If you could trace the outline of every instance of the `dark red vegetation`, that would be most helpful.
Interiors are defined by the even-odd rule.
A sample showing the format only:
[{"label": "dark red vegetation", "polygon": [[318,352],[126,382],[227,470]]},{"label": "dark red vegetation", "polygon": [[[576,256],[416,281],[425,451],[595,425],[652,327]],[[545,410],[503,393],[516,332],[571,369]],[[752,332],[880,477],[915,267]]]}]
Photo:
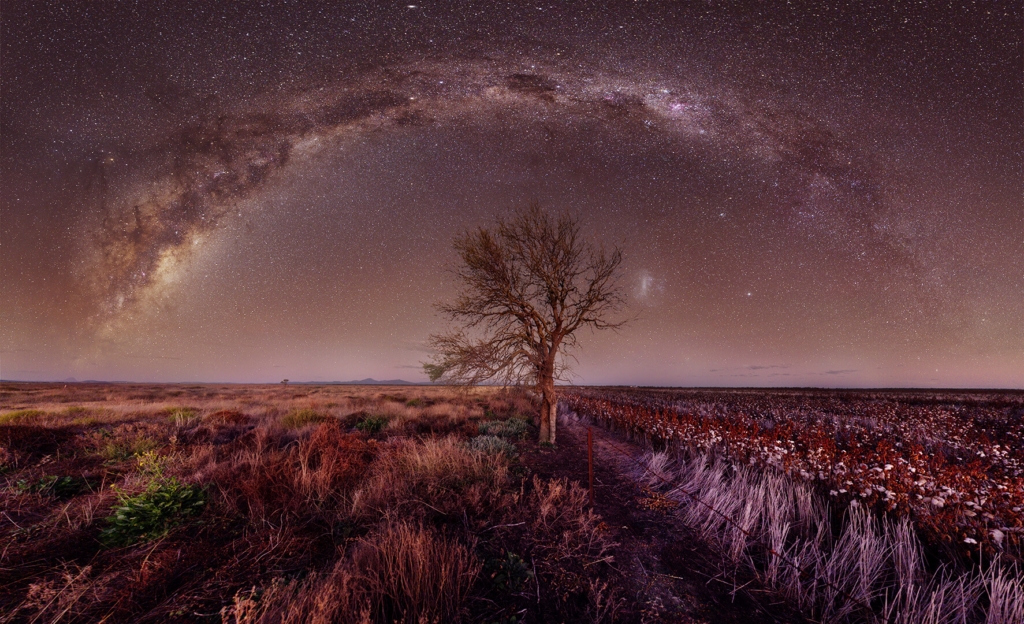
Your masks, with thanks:
[{"label": "dark red vegetation", "polygon": [[[479,423],[526,415],[536,408],[528,398],[492,390],[458,393],[443,389],[403,389],[401,394],[385,394],[374,388],[155,386],[71,386],[66,390],[38,384],[3,384],[0,396],[0,621],[73,622],[307,622],[590,621],[613,616],[623,605],[609,531],[586,505],[586,492],[563,479],[538,478],[517,457],[522,441],[510,439],[489,452],[471,444]],[[106,537],[115,523],[126,543],[113,543]],[[149,521],[132,542],[133,521]]]},{"label": "dark red vegetation", "polygon": [[758,390],[744,391],[687,391],[628,389],[575,389],[562,395],[571,410],[660,447],[670,446],[715,453],[742,464],[776,467],[793,477],[820,485],[837,507],[864,505],[883,513],[911,517],[926,542],[960,558],[997,554],[1019,559],[1024,541],[1024,393],[958,392],[866,392]]}]

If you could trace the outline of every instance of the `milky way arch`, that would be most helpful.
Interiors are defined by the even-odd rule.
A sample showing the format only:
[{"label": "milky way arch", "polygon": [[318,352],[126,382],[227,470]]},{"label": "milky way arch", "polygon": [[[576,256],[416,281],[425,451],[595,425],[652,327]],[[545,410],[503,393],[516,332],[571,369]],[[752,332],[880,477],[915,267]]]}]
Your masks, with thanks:
[{"label": "milky way arch", "polygon": [[297,152],[322,148],[338,137],[401,126],[453,123],[467,115],[485,115],[509,109],[535,114],[540,124],[545,113],[556,112],[592,121],[622,132],[657,132],[673,141],[696,144],[733,158],[745,159],[774,170],[783,182],[779,192],[783,204],[796,209],[812,195],[824,192],[841,196],[843,229],[862,244],[893,257],[895,266],[913,266],[913,258],[884,223],[885,205],[892,190],[891,177],[825,124],[788,105],[750,98],[733,91],[703,86],[697,81],[628,76],[602,70],[492,61],[453,61],[447,60],[365,69],[328,87],[277,98],[243,109],[211,103],[139,158],[142,164],[119,185],[107,180],[102,164],[99,168],[104,197],[82,267],[102,324],[129,313],[191,260],[206,239],[291,162]]}]

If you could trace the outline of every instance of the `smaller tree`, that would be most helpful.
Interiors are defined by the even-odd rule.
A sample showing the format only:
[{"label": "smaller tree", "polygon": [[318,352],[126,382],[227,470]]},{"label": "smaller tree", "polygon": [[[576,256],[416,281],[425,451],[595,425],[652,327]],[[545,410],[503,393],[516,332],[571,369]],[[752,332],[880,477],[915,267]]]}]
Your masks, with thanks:
[{"label": "smaller tree", "polygon": [[565,212],[554,218],[534,203],[489,227],[467,232],[453,242],[460,261],[454,272],[461,291],[454,302],[437,306],[456,326],[445,333],[431,335],[428,342],[436,355],[423,367],[431,380],[460,384],[476,384],[492,381],[508,384],[530,383],[541,397],[539,442],[555,443],[557,407],[555,383],[566,371],[565,353],[577,345],[577,331],[584,327],[601,330],[620,327],[624,322],[610,319],[625,303],[617,277],[623,257],[618,247],[609,251],[582,240],[578,218]]}]

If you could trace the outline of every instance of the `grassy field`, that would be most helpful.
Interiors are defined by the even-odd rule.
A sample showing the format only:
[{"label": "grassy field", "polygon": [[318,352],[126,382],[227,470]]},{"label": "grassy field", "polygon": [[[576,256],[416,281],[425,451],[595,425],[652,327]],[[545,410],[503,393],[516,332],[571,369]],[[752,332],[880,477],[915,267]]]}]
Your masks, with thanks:
[{"label": "grassy field", "polygon": [[0,621],[65,622],[75,621],[374,622],[520,621],[541,611],[565,621],[592,621],[607,615],[613,603],[607,552],[612,543],[594,512],[584,508],[586,492],[564,480],[538,479],[518,458],[520,448],[536,435],[528,421],[535,408],[527,397],[487,388],[464,392],[425,387],[134,385],[4,383],[0,391]]},{"label": "grassy field", "polygon": [[[572,622],[849,622],[998,624],[1024,620],[1024,584],[1021,579],[1022,394],[954,394],[562,389],[562,432],[557,449],[535,444],[537,403],[522,391],[408,386],[50,384],[0,384],[0,622]],[[605,426],[595,430],[596,505],[587,505],[587,430],[579,418]]]}]

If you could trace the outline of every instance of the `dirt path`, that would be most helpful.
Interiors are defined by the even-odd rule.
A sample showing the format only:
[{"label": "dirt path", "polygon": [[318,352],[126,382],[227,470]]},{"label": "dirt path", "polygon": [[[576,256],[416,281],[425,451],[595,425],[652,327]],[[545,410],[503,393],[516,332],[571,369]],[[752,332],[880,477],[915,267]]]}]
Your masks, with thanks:
[{"label": "dirt path", "polygon": [[[643,449],[596,425],[593,429],[595,474],[595,509],[610,527],[615,540],[620,544],[615,553],[616,565],[628,583],[624,591],[628,601],[622,614],[626,621],[652,622],[765,624],[782,622],[793,623],[805,621],[783,605],[760,596],[755,582],[736,590],[752,579],[727,579],[717,575],[714,553],[674,518],[669,508],[670,502],[644,490],[632,475],[638,468],[633,458],[643,457]],[[587,487],[587,426],[572,419],[560,419],[557,449],[534,448],[524,453],[523,461],[541,476],[574,480]]]}]

